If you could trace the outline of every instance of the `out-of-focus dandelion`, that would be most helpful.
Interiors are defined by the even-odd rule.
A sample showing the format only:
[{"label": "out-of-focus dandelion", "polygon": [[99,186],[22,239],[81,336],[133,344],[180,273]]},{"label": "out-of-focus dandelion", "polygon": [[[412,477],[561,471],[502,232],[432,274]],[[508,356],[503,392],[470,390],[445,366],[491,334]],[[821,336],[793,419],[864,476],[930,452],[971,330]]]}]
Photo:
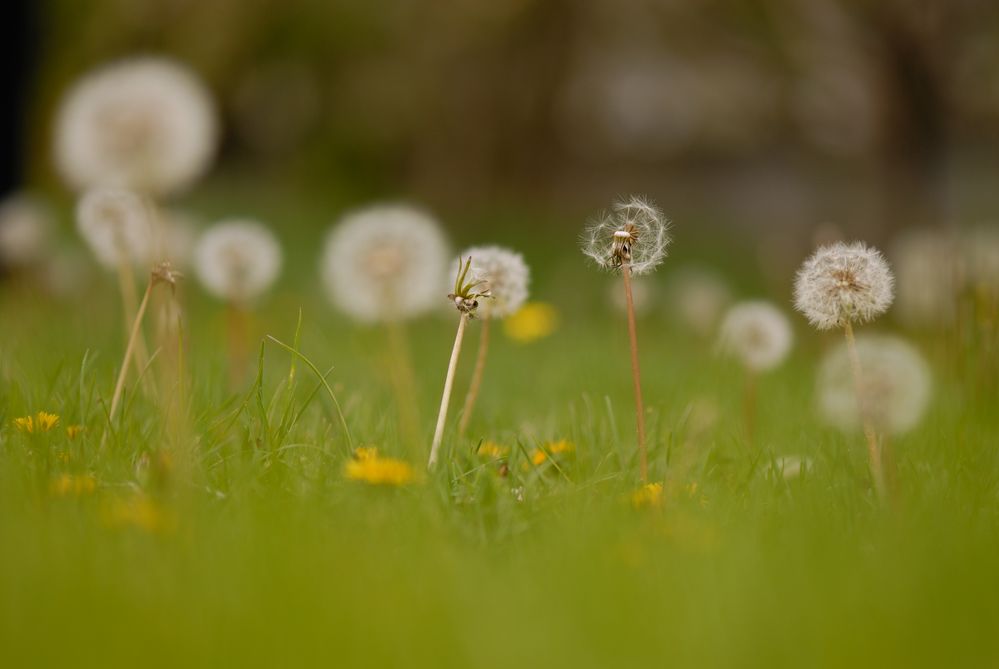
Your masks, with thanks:
[{"label": "out-of-focus dandelion", "polygon": [[667,302],[670,308],[670,313],[676,315],[682,324],[701,337],[708,337],[714,332],[723,313],[732,300],[730,289],[722,276],[717,272],[707,267],[693,266],[688,265],[670,274],[667,286]]},{"label": "out-of-focus dandelion", "polygon": [[896,337],[881,335],[867,335],[856,338],[856,353],[863,373],[859,389],[852,379],[851,354],[846,344],[832,350],[823,361],[818,378],[818,402],[822,416],[833,425],[847,432],[859,429],[866,422],[881,434],[902,434],[914,428],[920,421],[929,403],[932,385],[929,367],[921,355],[912,345]]},{"label": "out-of-focus dandelion", "polygon": [[43,202],[26,193],[16,193],[0,202],[0,269],[18,269],[28,267],[37,263],[49,252],[54,225],[51,212]]},{"label": "out-of-focus dandelion", "polygon": [[663,502],[663,498],[664,488],[661,482],[647,483],[631,493],[630,498],[631,505],[636,509],[653,508],[661,506]]},{"label": "out-of-focus dandelion", "polygon": [[795,307],[805,315],[813,326],[821,330],[840,327],[844,329],[847,353],[851,366],[859,413],[868,445],[869,462],[875,489],[882,498],[886,493],[883,458],[872,418],[867,415],[869,402],[852,324],[868,322],[887,310],[892,303],[894,279],[888,264],[880,252],[859,242],[852,244],[838,243],[819,248],[803,265],[797,274],[794,290]]},{"label": "out-of-focus dandelion", "polygon": [[78,497],[91,494],[96,490],[97,481],[91,474],[75,474],[63,473],[52,481],[50,488],[50,492],[55,496],[66,497],[73,496]]},{"label": "out-of-focus dandelion", "polygon": [[510,453],[510,448],[492,441],[485,441],[477,446],[476,454],[481,457],[489,459],[498,459],[506,457]]},{"label": "out-of-focus dandelion", "polygon": [[432,311],[440,301],[440,289],[445,280],[449,258],[448,243],[439,223],[425,211],[406,205],[375,205],[346,214],[328,234],[321,261],[320,271],[327,293],[334,306],[361,323],[384,323],[387,333],[390,375],[402,430],[412,448],[416,447],[420,434],[417,392],[403,321]]},{"label": "out-of-focus dandelion", "polygon": [[452,264],[451,273],[455,275],[459,272],[463,256],[473,258],[470,273],[475,280],[483,282],[480,289],[489,293],[490,299],[481,303],[477,313],[483,319],[476,362],[459,423],[459,437],[465,433],[475,405],[483,376],[490,338],[490,324],[493,319],[501,319],[516,313],[528,298],[529,270],[521,254],[498,246],[485,246],[467,248]]},{"label": "out-of-focus dandelion", "polygon": [[165,535],[170,534],[176,529],[178,522],[176,515],[154,499],[140,493],[114,498],[106,503],[102,511],[102,519],[106,527],[113,529],[124,529],[133,528],[152,534]]},{"label": "out-of-focus dandelion", "polygon": [[897,290],[896,311],[905,323],[912,326],[931,326],[940,327],[953,323],[957,313],[958,300],[961,290],[963,272],[960,249],[956,239],[942,230],[922,229],[903,233],[892,245],[890,255],[895,270]]},{"label": "out-of-focus dandelion", "polygon": [[643,198],[633,197],[614,204],[609,212],[604,213],[588,225],[581,238],[582,251],[600,267],[621,272],[624,287],[631,354],[631,365],[635,397],[640,476],[643,484],[648,482],[648,462],[645,440],[645,421],[641,390],[634,303],[632,287],[632,276],[652,272],[665,258],[670,241],[669,222],[659,209]]},{"label": "out-of-focus dandelion", "polygon": [[812,459],[806,456],[790,455],[775,458],[772,464],[772,470],[774,474],[786,480],[791,480],[799,477],[804,473],[812,470],[813,464]]},{"label": "out-of-focus dandelion", "polygon": [[530,454],[531,463],[536,466],[541,465],[555,457],[575,453],[575,444],[565,439],[561,439],[548,442],[533,450]]},{"label": "out-of-focus dandelion", "polygon": [[464,262],[459,264],[452,293],[447,296],[452,302],[459,314],[459,321],[448,367],[427,468],[432,468],[436,463],[443,435],[453,383],[461,348],[465,328],[468,320],[475,317],[481,300],[490,297],[489,288],[483,280],[476,278],[471,274],[472,258],[468,257]]},{"label": "out-of-focus dandelion", "polygon": [[746,370],[744,398],[744,417],[748,439],[752,445],[755,436],[757,387],[758,374],[771,370],[784,361],[792,346],[793,336],[790,324],[786,316],[776,306],[764,301],[747,301],[735,305],[726,313],[720,329],[719,344],[721,351],[739,360]]},{"label": "out-of-focus dandelion", "polygon": [[77,438],[85,429],[83,425],[74,424],[66,427],[66,434],[68,439],[73,440]]},{"label": "out-of-focus dandelion", "polygon": [[355,450],[354,456],[346,462],[344,469],[344,475],[347,479],[366,483],[370,485],[393,486],[401,486],[413,482],[415,473],[411,465],[405,461],[380,455],[376,447],[362,447]]},{"label": "out-of-focus dandelion", "polygon": [[503,321],[504,332],[507,337],[519,343],[530,343],[549,336],[557,329],[559,320],[558,311],[551,304],[540,302],[529,302]]},{"label": "out-of-focus dandelion", "polygon": [[140,58],[111,64],[84,76],[67,94],[61,104],[56,122],[54,147],[57,166],[68,185],[78,190],[101,186],[115,185],[134,189],[148,196],[162,196],[185,189],[206,170],[214,156],[218,134],[215,109],[208,91],[192,72],[177,62],[159,58]]},{"label": "out-of-focus dandelion", "polygon": [[58,415],[44,411],[40,411],[35,414],[17,418],[14,419],[14,425],[18,431],[30,434],[43,433],[51,431],[58,423],[60,419]]},{"label": "out-of-focus dandelion", "polygon": [[214,225],[202,234],[194,248],[194,266],[201,283],[210,294],[225,302],[227,317],[227,334],[230,380],[232,387],[238,386],[244,378],[248,349],[249,309],[252,302],[269,289],[279,275],[282,264],[282,254],[279,242],[267,227],[256,221],[232,219]]}]

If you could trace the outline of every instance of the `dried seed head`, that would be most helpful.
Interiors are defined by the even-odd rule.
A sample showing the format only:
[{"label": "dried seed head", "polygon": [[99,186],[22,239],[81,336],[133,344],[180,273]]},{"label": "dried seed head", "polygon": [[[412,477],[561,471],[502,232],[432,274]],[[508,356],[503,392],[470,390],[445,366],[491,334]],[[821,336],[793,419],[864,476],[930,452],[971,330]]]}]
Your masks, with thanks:
[{"label": "dried seed head", "polygon": [[770,303],[762,301],[751,301],[737,304],[728,311],[722,323],[719,343],[722,350],[736,358],[748,369],[759,372],[766,371],[774,368],[784,361],[792,345],[793,336],[790,324],[784,313]]},{"label": "dried seed head", "polygon": [[151,212],[146,202],[134,192],[118,188],[96,188],[86,192],[77,204],[77,229],[102,265],[111,269],[119,267],[123,262],[140,265],[150,263],[154,234]]},{"label": "dried seed head", "polygon": [[521,307],[528,297],[529,269],[521,254],[498,246],[482,246],[465,249],[452,263],[449,274],[453,277],[459,273],[462,259],[470,257],[472,261],[469,276],[483,283],[478,287],[481,292],[487,290],[492,298],[481,303],[478,308],[479,315],[484,318],[504,318],[514,313]]},{"label": "dried seed head", "polygon": [[22,267],[31,265],[41,260],[49,249],[54,226],[51,213],[45,203],[26,193],[16,193],[0,202],[0,263],[9,267]]},{"label": "dried seed head", "polygon": [[893,275],[880,251],[859,242],[853,244],[837,243],[818,249],[802,266],[797,275],[794,289],[795,307],[804,314],[812,325],[821,330],[841,327],[848,323],[864,323],[885,312],[893,301]]},{"label": "dried seed head", "polygon": [[669,222],[661,211],[648,201],[637,196],[614,204],[609,212],[604,213],[588,225],[581,238],[581,247],[584,254],[589,257],[602,269],[617,270],[626,264],[630,266],[632,273],[637,275],[650,272],[665,259],[670,241],[669,232]]},{"label": "dried seed head", "polygon": [[282,261],[281,247],[277,239],[267,227],[255,221],[243,220],[229,220],[217,224],[203,233],[194,250],[195,269],[200,281],[209,292],[221,299],[238,302],[250,301],[259,296],[271,286],[280,272]]}]

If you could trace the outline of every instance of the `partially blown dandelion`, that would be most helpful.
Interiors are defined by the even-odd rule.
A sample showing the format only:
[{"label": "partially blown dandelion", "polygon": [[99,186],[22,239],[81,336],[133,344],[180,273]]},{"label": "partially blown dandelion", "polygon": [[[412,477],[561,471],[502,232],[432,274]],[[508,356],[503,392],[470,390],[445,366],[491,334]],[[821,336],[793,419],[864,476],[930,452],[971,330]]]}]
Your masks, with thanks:
[{"label": "partially blown dandelion", "polygon": [[529,269],[520,254],[498,246],[467,248],[452,264],[451,275],[459,274],[463,256],[472,258],[470,273],[475,279],[482,282],[481,290],[488,290],[490,298],[479,305],[478,314],[482,319],[479,347],[474,370],[459,424],[459,435],[464,434],[470,420],[477,398],[483,375],[490,337],[491,320],[504,318],[518,311],[528,297]]},{"label": "partially blown dandelion", "polygon": [[631,354],[631,362],[635,399],[638,446],[641,482],[647,484],[648,468],[645,434],[644,408],[642,400],[632,284],[632,275],[649,273],[665,259],[669,242],[669,222],[660,210],[642,198],[633,197],[614,204],[610,211],[601,215],[587,227],[581,238],[582,251],[601,268],[620,271],[623,279]]},{"label": "partially blown dandelion", "polygon": [[842,327],[846,338],[846,347],[857,392],[858,408],[868,446],[869,463],[875,487],[879,495],[884,496],[886,492],[882,453],[874,426],[867,414],[866,388],[852,324],[867,322],[886,311],[892,302],[894,278],[887,263],[879,251],[859,242],[854,244],[837,243],[821,248],[803,264],[797,275],[795,286],[795,305],[815,327],[821,330]]}]

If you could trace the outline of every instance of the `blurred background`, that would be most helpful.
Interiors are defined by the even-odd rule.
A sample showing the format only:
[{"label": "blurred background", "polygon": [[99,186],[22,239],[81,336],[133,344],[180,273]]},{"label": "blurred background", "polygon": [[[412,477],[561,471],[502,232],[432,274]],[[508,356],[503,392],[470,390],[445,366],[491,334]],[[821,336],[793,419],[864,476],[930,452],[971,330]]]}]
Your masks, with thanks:
[{"label": "blurred background", "polygon": [[[70,201],[51,164],[51,127],[58,100],[75,78],[108,61],[142,53],[173,56],[199,72],[217,97],[225,125],[222,148],[214,170],[198,190],[256,199],[293,198],[330,211],[380,198],[408,198],[425,203],[453,227],[481,225],[477,210],[551,211],[545,219],[575,229],[582,215],[622,194],[645,191],[674,217],[709,234],[726,229],[796,235],[807,246],[832,223],[844,234],[879,242],[910,226],[978,222],[995,211],[999,130],[999,4],[989,0],[589,0],[455,0],[445,3],[417,3],[400,0],[8,0],[4,5],[4,91],[13,91],[3,108],[3,191],[27,187]],[[510,225],[535,223],[525,214],[508,218]]]}]

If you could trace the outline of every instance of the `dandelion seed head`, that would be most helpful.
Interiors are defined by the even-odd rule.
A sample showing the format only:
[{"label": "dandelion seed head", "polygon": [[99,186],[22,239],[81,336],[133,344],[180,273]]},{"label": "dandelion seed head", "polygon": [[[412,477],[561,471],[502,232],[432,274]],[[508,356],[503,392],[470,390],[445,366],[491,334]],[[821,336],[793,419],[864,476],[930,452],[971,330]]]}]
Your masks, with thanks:
[{"label": "dandelion seed head", "polygon": [[150,195],[164,195],[184,189],[206,170],[214,154],[218,135],[216,114],[210,94],[194,74],[180,63],[160,58],[143,58],[113,63],[84,76],[70,90],[62,102],[57,116],[54,143],[56,163],[66,182],[76,190],[106,185],[128,187]]},{"label": "dandelion seed head", "polygon": [[144,200],[134,192],[125,189],[101,187],[86,191],[77,204],[77,229],[100,263],[109,270],[119,267],[122,263],[145,264],[151,260],[154,236],[154,231],[149,208]]},{"label": "dandelion seed head", "polygon": [[477,313],[481,318],[504,318],[516,312],[525,302],[528,296],[530,273],[522,255],[511,250],[497,246],[481,246],[467,248],[453,261],[448,276],[456,276],[459,271],[459,265],[463,258],[471,258],[469,277],[483,283],[475,289],[480,292],[488,292],[491,298],[480,301]]},{"label": "dandelion seed head", "polygon": [[783,312],[769,302],[761,301],[747,301],[733,306],[726,314],[721,325],[719,343],[722,351],[736,358],[749,370],[761,372],[773,369],[785,360],[792,346],[793,336],[790,322]]},{"label": "dandelion seed head", "polygon": [[813,326],[821,330],[842,327],[848,323],[862,323],[870,321],[887,310],[892,303],[894,278],[887,262],[879,251],[860,242],[848,244],[839,242],[819,249],[801,266],[796,278],[794,292],[795,308],[802,312]]},{"label": "dandelion seed head", "polygon": [[963,269],[959,245],[954,238],[941,230],[923,229],[903,233],[892,245],[890,254],[895,272],[897,289],[896,310],[902,321],[910,325],[936,325],[952,322],[956,315],[958,299],[963,281]]},{"label": "dandelion seed head", "polygon": [[[918,424],[931,398],[932,382],[928,365],[920,354],[912,345],[896,337],[877,335],[857,336],[857,351],[860,361],[863,414],[879,432],[899,434],[909,431]],[[862,426],[861,410],[847,347],[844,343],[831,351],[822,362],[818,378],[818,396],[820,413],[826,421],[844,431],[855,431]]]},{"label": "dandelion seed head", "polygon": [[199,239],[194,249],[194,265],[197,276],[208,292],[220,299],[240,303],[251,301],[259,296],[271,286],[279,275],[282,264],[282,252],[279,242],[272,232],[263,224],[252,220],[233,219],[218,223],[204,232]]},{"label": "dandelion seed head", "polygon": [[445,285],[449,258],[448,244],[439,223],[424,211],[405,205],[375,205],[346,215],[331,231],[326,241],[321,263],[321,275],[330,300],[337,308],[361,322],[375,322],[411,318],[430,311],[439,305],[442,297],[441,286]]},{"label": "dandelion seed head", "polygon": [[661,210],[647,200],[634,196],[616,203],[608,210],[587,225],[581,237],[580,242],[583,253],[603,269],[618,270],[625,264],[629,265],[633,274],[639,275],[651,272],[665,259],[670,241],[669,231],[670,223]]},{"label": "dandelion seed head", "polygon": [[48,250],[54,226],[51,213],[43,202],[25,193],[17,193],[6,198],[0,204],[0,263],[9,267],[25,267],[40,261]]}]

